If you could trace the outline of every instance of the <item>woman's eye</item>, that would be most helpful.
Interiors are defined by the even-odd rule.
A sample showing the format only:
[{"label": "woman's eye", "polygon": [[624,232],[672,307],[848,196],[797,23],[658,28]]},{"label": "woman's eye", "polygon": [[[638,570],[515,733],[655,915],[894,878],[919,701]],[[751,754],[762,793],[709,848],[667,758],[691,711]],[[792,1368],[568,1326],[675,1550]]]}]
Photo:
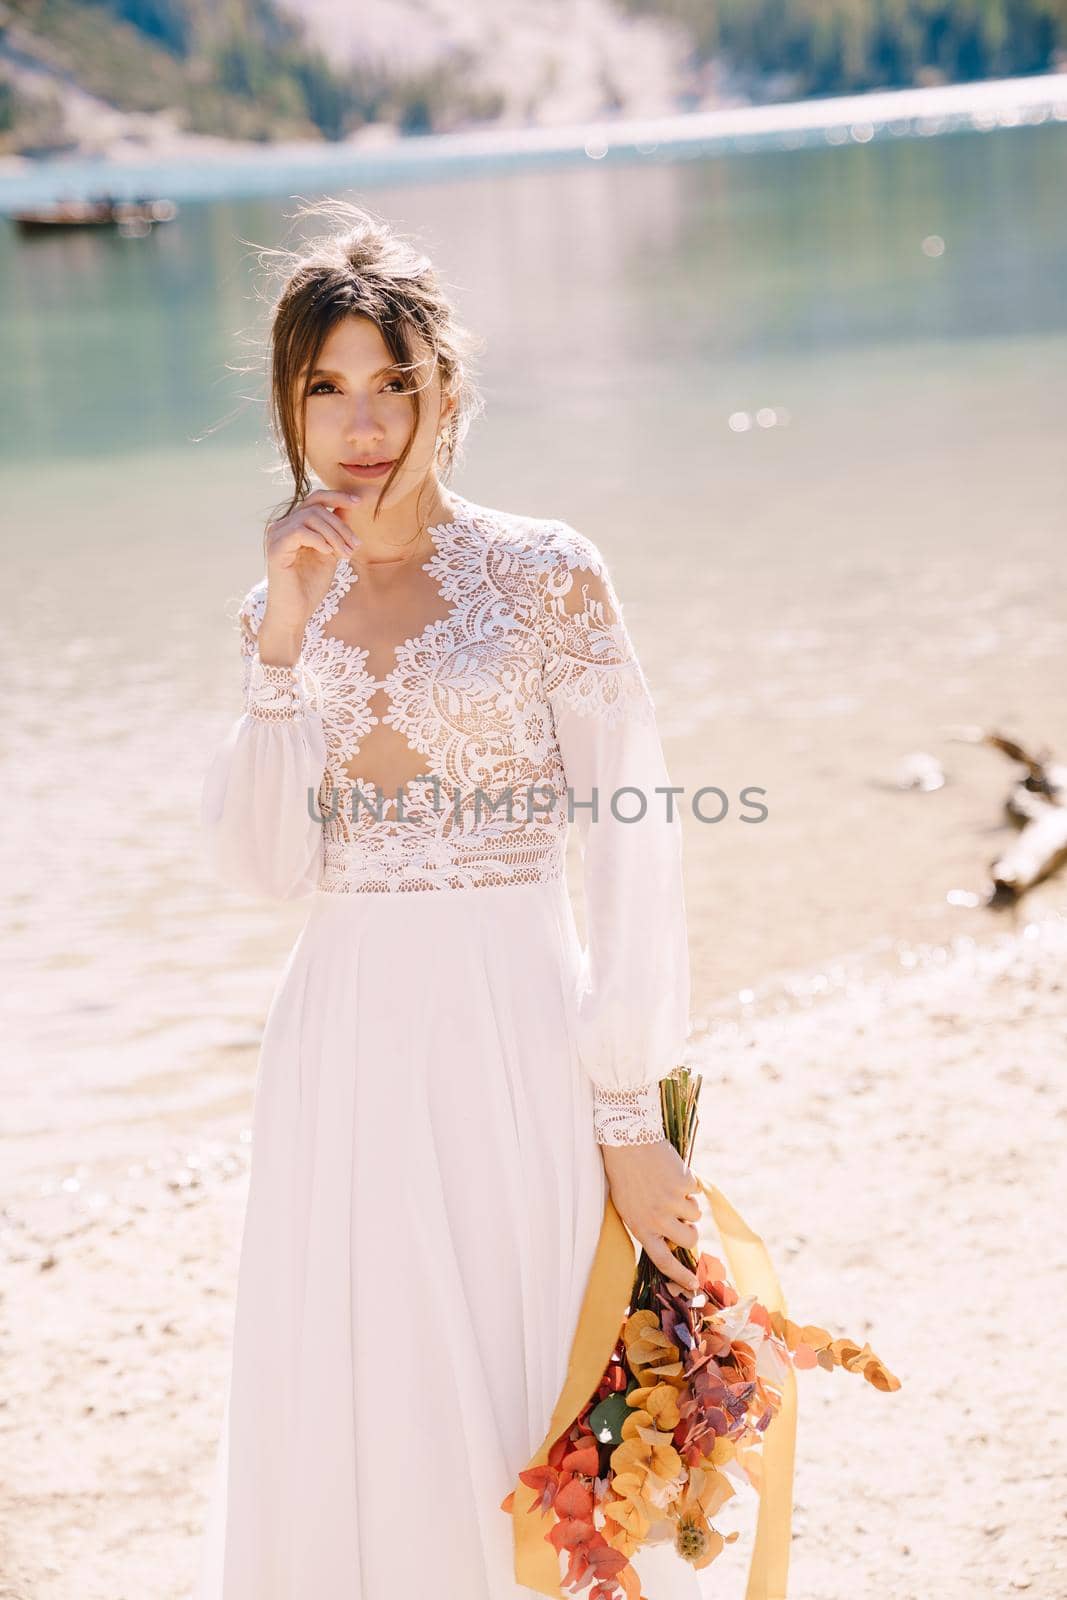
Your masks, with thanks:
[{"label": "woman's eye", "polygon": [[[308,395],[314,395],[326,389],[332,389],[336,387],[328,380],[320,380],[310,387],[307,391]],[[386,386],[388,389],[394,385],[399,385],[401,392],[406,392],[406,386],[403,379],[398,378],[390,381]]]}]

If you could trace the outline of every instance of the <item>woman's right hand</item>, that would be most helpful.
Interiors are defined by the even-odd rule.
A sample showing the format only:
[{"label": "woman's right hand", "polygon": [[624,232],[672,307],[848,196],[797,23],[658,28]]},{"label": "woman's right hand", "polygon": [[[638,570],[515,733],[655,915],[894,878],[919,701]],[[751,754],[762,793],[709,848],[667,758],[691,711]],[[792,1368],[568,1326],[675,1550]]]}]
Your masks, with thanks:
[{"label": "woman's right hand", "polygon": [[288,514],[268,524],[265,537],[268,588],[264,627],[270,619],[274,629],[302,635],[307,623],[329,589],[338,561],[359,550],[359,539],[332,507],[359,502],[362,498],[358,493],[329,489],[312,490]]}]

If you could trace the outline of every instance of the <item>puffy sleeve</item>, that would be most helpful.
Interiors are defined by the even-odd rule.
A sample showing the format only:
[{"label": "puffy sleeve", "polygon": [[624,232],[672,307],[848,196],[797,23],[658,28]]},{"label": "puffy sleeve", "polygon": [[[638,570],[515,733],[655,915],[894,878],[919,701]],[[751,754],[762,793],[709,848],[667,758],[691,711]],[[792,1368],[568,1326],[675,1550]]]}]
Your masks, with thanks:
[{"label": "puffy sleeve", "polygon": [[293,667],[263,664],[259,659],[257,637],[266,605],[266,578],[249,591],[239,610],[244,708],[210,762],[202,786],[200,825],[203,852],[214,875],[228,886],[254,896],[288,900],[310,895],[318,886],[322,851],[322,827],[316,802],[327,759],[321,715],[315,706],[302,656]]},{"label": "puffy sleeve", "polygon": [[543,642],[542,670],[567,783],[569,815],[579,831],[586,927],[577,1005],[579,1054],[594,1087],[594,1128],[599,1144],[645,1143],[664,1138],[659,1082],[682,1062],[689,1031],[690,979],[678,793],[669,794],[670,783],[651,693],[633,646],[607,565],[592,541],[563,524],[554,524],[536,572],[538,618]]}]

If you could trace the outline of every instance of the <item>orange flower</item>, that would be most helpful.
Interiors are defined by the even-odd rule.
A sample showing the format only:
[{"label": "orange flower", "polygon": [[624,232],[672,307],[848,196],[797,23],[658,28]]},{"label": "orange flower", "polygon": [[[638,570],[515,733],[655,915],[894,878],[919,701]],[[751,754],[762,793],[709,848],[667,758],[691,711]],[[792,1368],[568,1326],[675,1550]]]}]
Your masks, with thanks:
[{"label": "orange flower", "polygon": [[520,1481],[528,1487],[536,1491],[541,1509],[547,1509],[554,1501],[559,1482],[559,1472],[551,1464],[542,1464],[533,1468],[523,1469],[519,1474]]},{"label": "orange flower", "polygon": [[784,1341],[792,1356],[795,1368],[808,1368],[817,1364],[830,1370],[837,1364],[847,1370],[860,1372],[873,1386],[885,1393],[900,1389],[900,1380],[891,1373],[867,1342],[861,1347],[854,1340],[846,1338],[834,1339],[827,1330],[817,1325],[799,1326],[776,1310],[770,1314],[771,1324],[776,1334]]},{"label": "orange flower", "polygon": [[[707,1567],[739,1533],[721,1534],[711,1520],[745,1480],[762,1496],[766,1487],[778,1529],[761,1504],[761,1531],[788,1535],[788,1477],[783,1475],[783,1451],[763,1453],[765,1426],[783,1410],[790,1369],[842,1366],[885,1392],[901,1387],[868,1344],[833,1336],[820,1325],[799,1324],[756,1298],[755,1285],[773,1305],[781,1297],[763,1246],[717,1192],[701,1185],[713,1205],[724,1242],[738,1244],[737,1268],[745,1293],[730,1283],[724,1262],[707,1252],[698,1256],[696,1272],[702,1293],[688,1315],[663,1290],[662,1277],[642,1255],[631,1295],[642,1307],[626,1317],[610,1361],[584,1411],[548,1452],[548,1465],[519,1476],[535,1490],[542,1510],[555,1513],[554,1527],[544,1535],[569,1562],[564,1591],[590,1588],[589,1600],[643,1600],[640,1583],[629,1561],[644,1547],[665,1544],[696,1569]],[[694,1133],[694,1100],[687,1075],[672,1115],[676,1149]],[[615,1440],[604,1475],[597,1441]],[[582,1368],[583,1392],[590,1394],[597,1375]],[[793,1437],[787,1429],[782,1449],[791,1454]],[[515,1495],[508,1495],[503,1509],[513,1510]],[[748,1253],[757,1246],[758,1260],[749,1265]]]},{"label": "orange flower", "polygon": [[841,1366],[850,1371],[858,1371],[875,1387],[883,1392],[891,1392],[901,1387],[900,1380],[889,1371],[867,1342],[861,1348],[849,1339],[834,1340],[829,1348]]},{"label": "orange flower", "polygon": [[701,1289],[720,1306],[734,1305],[738,1298],[738,1293],[727,1277],[727,1269],[721,1260],[705,1252],[697,1260],[696,1275]]},{"label": "orange flower", "polygon": [[587,1439],[581,1444],[570,1449],[561,1462],[562,1470],[572,1473],[578,1473],[588,1477],[596,1477],[599,1467],[599,1452],[595,1440]]},{"label": "orange flower", "polygon": [[592,1490],[579,1479],[572,1477],[560,1490],[555,1499],[555,1508],[558,1516],[565,1519],[592,1523],[593,1497]]}]

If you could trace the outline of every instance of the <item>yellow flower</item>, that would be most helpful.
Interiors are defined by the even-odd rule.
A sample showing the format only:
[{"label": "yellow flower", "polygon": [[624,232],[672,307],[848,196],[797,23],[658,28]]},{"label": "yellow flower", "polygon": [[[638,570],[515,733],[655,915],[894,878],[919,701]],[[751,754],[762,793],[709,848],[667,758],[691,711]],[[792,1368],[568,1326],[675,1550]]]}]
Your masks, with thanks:
[{"label": "yellow flower", "polygon": [[668,1383],[660,1383],[650,1390],[642,1408],[648,1412],[658,1428],[672,1434],[681,1421],[677,1390]]},{"label": "yellow flower", "polygon": [[627,1342],[627,1354],[630,1366],[640,1385],[655,1384],[662,1379],[676,1377],[680,1384],[684,1383],[684,1368],[680,1360],[678,1346],[657,1326],[646,1326]]},{"label": "yellow flower", "polygon": [[699,1511],[707,1517],[712,1516],[736,1491],[724,1473],[699,1467],[692,1467],[689,1472],[688,1481],[678,1506],[679,1514]]},{"label": "yellow flower", "polygon": [[682,1460],[673,1444],[671,1435],[654,1427],[647,1412],[639,1410],[632,1413],[622,1425],[622,1442],[611,1454],[611,1465],[615,1471],[641,1469],[654,1473],[657,1478],[665,1481],[676,1477],[682,1470]]},{"label": "yellow flower", "polygon": [[646,1330],[651,1329],[659,1330],[660,1326],[658,1317],[651,1310],[645,1309],[635,1312],[627,1318],[623,1328],[623,1341],[627,1351],[634,1340],[642,1336]]},{"label": "yellow flower", "polygon": [[[607,1544],[622,1553],[629,1561],[638,1550],[643,1542],[642,1538],[633,1536],[623,1528],[616,1526],[613,1530],[605,1527],[602,1536]],[[625,1578],[620,1574],[618,1581],[623,1584]]]},{"label": "yellow flower", "polygon": [[607,1501],[602,1508],[606,1519],[610,1519],[631,1538],[639,1542],[643,1540],[649,1530],[655,1513],[653,1508],[648,1506],[641,1496],[636,1498],[626,1497]]},{"label": "yellow flower", "polygon": [[[656,1508],[644,1498],[646,1474],[642,1472],[616,1469],[612,1482],[613,1492],[618,1498],[604,1502],[602,1508],[604,1517],[614,1525],[612,1529],[606,1528],[603,1535],[607,1542],[629,1557],[645,1539],[657,1514]],[[618,1449],[613,1454],[613,1467]]]},{"label": "yellow flower", "polygon": [[[678,1404],[677,1390],[670,1384],[665,1382],[655,1385],[647,1385],[633,1389],[626,1396],[628,1405],[634,1413],[641,1413],[643,1426],[652,1422],[664,1431],[673,1434],[681,1419]],[[622,1435],[626,1437],[626,1422],[632,1420],[628,1417],[622,1426]]]},{"label": "yellow flower", "polygon": [[[634,1429],[613,1451],[610,1458],[611,1467],[614,1474],[638,1474],[643,1484],[646,1475],[653,1470],[653,1446],[646,1435],[641,1435]],[[629,1428],[633,1419],[629,1419],[623,1430]]]},{"label": "yellow flower", "polygon": [[667,1435],[660,1435],[661,1443],[652,1443],[652,1453],[651,1470],[659,1480],[666,1482],[677,1477],[683,1471],[683,1461]]},{"label": "yellow flower", "polygon": [[[651,1419],[648,1413],[639,1408],[631,1413],[623,1423],[620,1431],[623,1442],[632,1442],[641,1440],[641,1429],[650,1426]],[[643,1457],[650,1459],[650,1449],[643,1445],[637,1445]],[[622,1452],[624,1447],[621,1443],[612,1454],[611,1460],[615,1465],[615,1458]]]},{"label": "yellow flower", "polygon": [[717,1467],[729,1461],[736,1459],[738,1452],[737,1442],[723,1435],[717,1435],[711,1454],[704,1457],[704,1464],[708,1467]]}]

